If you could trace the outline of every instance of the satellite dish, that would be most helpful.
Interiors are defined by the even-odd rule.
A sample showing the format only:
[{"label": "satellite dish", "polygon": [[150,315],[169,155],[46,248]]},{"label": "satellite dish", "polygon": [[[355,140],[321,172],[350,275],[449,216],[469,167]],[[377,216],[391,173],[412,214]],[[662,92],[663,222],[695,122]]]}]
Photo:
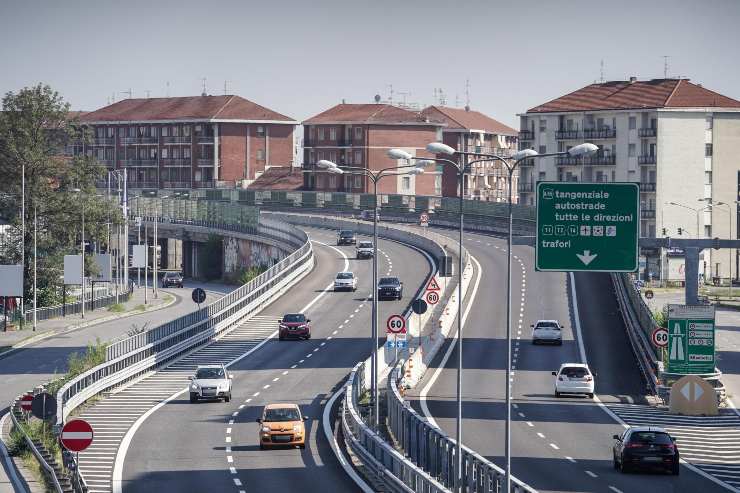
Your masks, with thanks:
[{"label": "satellite dish", "polygon": [[378,94],[377,93],[374,97],[375,102],[378,103],[381,101],[381,96]]}]

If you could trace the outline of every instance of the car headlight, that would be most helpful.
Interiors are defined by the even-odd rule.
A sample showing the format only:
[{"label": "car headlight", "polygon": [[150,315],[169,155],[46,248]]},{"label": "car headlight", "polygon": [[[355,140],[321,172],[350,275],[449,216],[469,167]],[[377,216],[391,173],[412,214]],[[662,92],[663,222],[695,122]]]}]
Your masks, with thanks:
[{"label": "car headlight", "polygon": [[261,430],[263,433],[267,433],[271,431],[269,427],[267,426],[263,426],[261,429]]},{"label": "car headlight", "polygon": [[302,429],[301,425],[297,424],[293,426],[293,431],[296,432],[301,432],[302,430]]},{"label": "car headlight", "polygon": [[191,387],[190,385],[191,390],[197,391],[199,388],[199,386],[195,383],[191,383]]}]

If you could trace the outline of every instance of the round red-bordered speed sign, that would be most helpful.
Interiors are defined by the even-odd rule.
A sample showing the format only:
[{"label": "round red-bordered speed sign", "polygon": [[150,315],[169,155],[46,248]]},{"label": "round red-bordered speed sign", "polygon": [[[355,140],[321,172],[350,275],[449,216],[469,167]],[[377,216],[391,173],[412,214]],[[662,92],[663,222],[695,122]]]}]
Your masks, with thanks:
[{"label": "round red-bordered speed sign", "polygon": [[663,347],[667,346],[669,337],[668,331],[666,328],[658,327],[652,331],[651,336],[651,340],[654,345],[658,347]]},{"label": "round red-bordered speed sign", "polygon": [[94,435],[92,426],[87,421],[80,419],[76,419],[66,423],[62,429],[60,437],[63,446],[73,452],[79,452],[84,450],[92,444]]},{"label": "round red-bordered speed sign", "polygon": [[387,320],[387,332],[395,334],[406,333],[406,321],[404,317],[400,315],[391,315]]},{"label": "round red-bordered speed sign", "polygon": [[439,302],[439,294],[435,291],[428,291],[426,294],[426,302],[431,305],[433,305]]}]

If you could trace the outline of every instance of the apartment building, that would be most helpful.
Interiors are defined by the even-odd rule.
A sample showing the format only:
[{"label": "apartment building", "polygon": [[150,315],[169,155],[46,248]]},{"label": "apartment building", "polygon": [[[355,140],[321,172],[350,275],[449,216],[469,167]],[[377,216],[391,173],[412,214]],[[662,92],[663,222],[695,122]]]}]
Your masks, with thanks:
[{"label": "apartment building", "polygon": [[92,128],[92,143],[77,146],[76,152],[84,152],[95,156],[110,169],[127,169],[129,189],[179,189],[246,186],[272,166],[294,166],[294,131],[298,122],[286,116],[235,95],[213,96],[202,95],[193,97],[126,99],[81,116],[79,122]]},{"label": "apartment building", "polygon": [[[492,154],[503,157],[510,157],[517,149],[518,131],[482,113],[472,110],[467,105],[464,109],[441,106],[430,106],[422,110],[421,114],[433,121],[438,121],[446,124],[442,131],[442,142],[459,151]],[[508,174],[503,164],[499,161],[494,160],[471,164],[471,173],[464,175],[464,197],[468,199],[502,202],[507,201],[508,189]],[[446,165],[443,169],[442,184],[442,196],[458,197],[459,185],[456,169]],[[513,176],[513,201],[517,202],[518,169]],[[467,163],[482,157],[471,155],[461,158]]]},{"label": "apartment building", "polygon": [[[532,148],[540,153],[564,151],[582,142],[592,142],[600,148],[597,155],[585,158],[558,157],[531,160],[523,163],[518,187],[523,204],[535,204],[535,182],[542,180],[597,182],[636,182],[640,184],[641,236],[677,236],[679,227],[684,236],[737,238],[738,212],[735,202],[740,196],[740,101],[721,95],[687,79],[657,79],[641,81],[633,79],[592,84],[530,109],[521,115],[520,148]],[[704,277],[708,279],[715,276],[727,278],[731,272],[728,253],[707,251],[703,252]],[[644,251],[647,272],[655,278],[667,270],[661,260],[662,252]],[[700,210],[713,201],[716,205],[705,211]]]},{"label": "apartment building", "polygon": [[[341,167],[360,167],[375,171],[406,163],[392,160],[386,154],[390,148],[400,148],[417,157],[434,157],[424,149],[428,143],[441,139],[443,123],[430,121],[418,113],[387,104],[350,104],[342,103],[304,121],[304,166],[306,170],[316,170],[315,165],[319,160],[329,160]],[[378,192],[386,194],[425,195],[442,195],[442,167],[429,167],[423,174],[414,176],[404,175],[383,178],[378,183]],[[362,175],[345,173],[341,175],[318,171],[304,174],[304,188],[308,190],[366,193],[373,191],[372,183]]]}]

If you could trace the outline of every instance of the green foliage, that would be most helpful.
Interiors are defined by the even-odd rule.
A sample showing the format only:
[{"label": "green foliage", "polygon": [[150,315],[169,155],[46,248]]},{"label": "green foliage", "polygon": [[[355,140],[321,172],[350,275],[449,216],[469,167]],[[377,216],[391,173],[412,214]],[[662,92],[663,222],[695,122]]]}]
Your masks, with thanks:
[{"label": "green foliage", "polygon": [[201,276],[206,280],[219,280],[222,276],[222,267],[223,249],[221,236],[211,235],[208,240],[198,251],[198,264],[201,271]]},{"label": "green foliage", "polygon": [[94,367],[105,362],[107,344],[102,342],[97,338],[95,344],[88,343],[86,350],[82,354],[75,352],[69,355],[68,360],[68,372],[61,378],[53,381],[47,385],[47,391],[53,395],[68,381]]},{"label": "green foliage", "polygon": [[[27,303],[32,296],[33,242],[34,208],[37,212],[38,284],[38,304],[43,307],[61,302],[61,278],[64,254],[78,253],[80,245],[81,211],[85,211],[85,238],[103,243],[107,238],[106,221],[116,225],[123,221],[118,208],[106,200],[95,196],[95,182],[105,174],[105,170],[93,156],[72,156],[69,151],[75,144],[88,141],[89,132],[79,125],[62,96],[45,85],[40,84],[4,95],[0,115],[0,218],[11,225],[7,233],[7,240],[0,247],[0,263],[20,263],[25,249],[24,297]],[[22,233],[21,194],[22,176],[25,176],[25,234]]]},{"label": "green foliage", "polygon": [[244,285],[248,283],[255,278],[267,270],[267,266],[263,265],[258,266],[254,266],[246,269],[243,268],[238,271],[234,273],[229,274],[226,280],[231,284]]},{"label": "green foliage", "polygon": [[19,456],[23,453],[28,450],[28,446],[24,436],[22,432],[17,429],[13,429],[10,434],[8,442],[6,444],[8,452],[11,456]]},{"label": "green foliage", "polygon": [[653,315],[656,322],[660,327],[667,327],[667,305],[665,305],[660,311],[656,311]]},{"label": "green foliage", "polygon": [[124,305],[120,303],[117,303],[110,306],[109,305],[108,311],[117,313],[121,313],[125,311],[125,309]]}]

